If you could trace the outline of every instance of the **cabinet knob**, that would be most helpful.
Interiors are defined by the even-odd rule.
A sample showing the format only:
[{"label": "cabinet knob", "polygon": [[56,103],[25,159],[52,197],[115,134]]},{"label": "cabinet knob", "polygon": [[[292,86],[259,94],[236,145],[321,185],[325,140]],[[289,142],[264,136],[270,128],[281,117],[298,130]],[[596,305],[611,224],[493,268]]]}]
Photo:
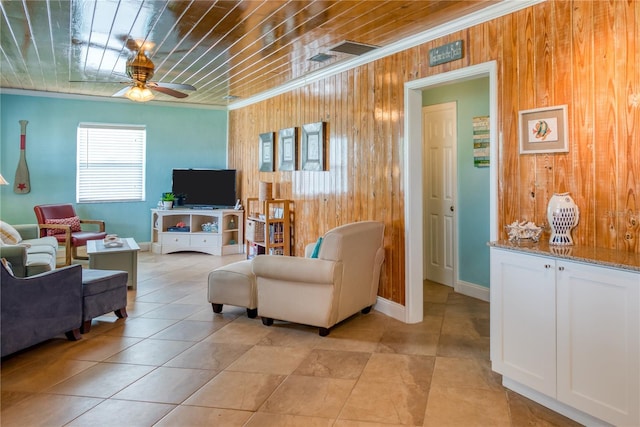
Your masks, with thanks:
[{"label": "cabinet knob", "polygon": [[547,269],[551,268],[551,265],[550,264],[546,264],[543,266]]},{"label": "cabinet knob", "polygon": [[564,266],[560,266],[558,269],[561,271],[564,271],[565,267],[564,269]]}]

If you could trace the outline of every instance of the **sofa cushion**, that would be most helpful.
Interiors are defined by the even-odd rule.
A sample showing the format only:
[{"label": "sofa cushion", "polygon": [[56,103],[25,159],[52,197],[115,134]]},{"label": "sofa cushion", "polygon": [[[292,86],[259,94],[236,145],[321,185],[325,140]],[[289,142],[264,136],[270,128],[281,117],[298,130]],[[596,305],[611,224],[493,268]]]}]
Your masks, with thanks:
[{"label": "sofa cushion", "polygon": [[[80,220],[78,216],[72,216],[74,217],[55,219],[45,219],[45,224],[59,224],[66,225],[70,226],[71,232],[77,232],[81,231],[81,227]],[[47,229],[47,235],[52,236],[56,234],[64,234],[66,230],[60,229]]]},{"label": "sofa cushion", "polygon": [[10,245],[20,243],[22,240],[22,238],[18,231],[12,226],[4,221],[0,221],[0,239],[4,244],[8,244]]},{"label": "sofa cushion", "polygon": [[34,254],[28,254],[27,259],[26,266],[26,276],[28,277],[50,271],[55,269],[56,265],[56,256],[46,253],[36,253]]},{"label": "sofa cushion", "polygon": [[26,247],[27,257],[31,257],[32,255],[41,254],[45,254],[49,255],[53,257],[57,257],[57,249],[52,247],[48,245],[35,245]]},{"label": "sofa cushion", "polygon": [[38,250],[34,248],[40,247],[52,248],[57,251],[58,246],[58,242],[56,238],[48,236],[44,237],[32,239],[23,239],[21,243],[22,244],[29,248],[33,248],[35,252],[40,252],[44,250]]}]

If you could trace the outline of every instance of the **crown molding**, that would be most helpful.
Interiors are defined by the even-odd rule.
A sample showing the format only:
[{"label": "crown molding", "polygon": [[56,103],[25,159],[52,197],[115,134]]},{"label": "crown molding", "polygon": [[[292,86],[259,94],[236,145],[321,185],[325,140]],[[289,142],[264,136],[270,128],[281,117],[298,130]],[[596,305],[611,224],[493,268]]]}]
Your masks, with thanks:
[{"label": "crown molding", "polygon": [[254,96],[231,103],[228,107],[229,110],[239,109],[251,105],[305,86],[309,84],[335,75],[425,43],[448,35],[524,9],[546,1],[547,0],[505,0],[481,10],[409,37],[356,58],[340,62],[320,70],[311,73],[270,90],[258,94]]},{"label": "crown molding", "polygon": [[158,107],[181,108],[206,109],[211,110],[227,110],[227,106],[209,105],[179,102],[174,102],[152,101],[141,103],[131,101],[125,98],[117,97],[107,97],[91,95],[69,94],[56,92],[38,91],[9,88],[0,88],[0,95],[15,95],[75,100],[99,102],[110,102],[126,104],[141,105],[152,105]]}]

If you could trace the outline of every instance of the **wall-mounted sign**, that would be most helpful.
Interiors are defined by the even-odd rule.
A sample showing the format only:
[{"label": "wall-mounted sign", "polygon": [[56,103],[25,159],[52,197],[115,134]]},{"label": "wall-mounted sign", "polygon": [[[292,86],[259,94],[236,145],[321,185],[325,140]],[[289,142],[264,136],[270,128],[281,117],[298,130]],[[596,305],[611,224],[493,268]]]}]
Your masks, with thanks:
[{"label": "wall-mounted sign", "polygon": [[463,57],[463,40],[459,40],[454,42],[438,47],[429,50],[429,65],[434,66],[445,63],[460,59]]}]

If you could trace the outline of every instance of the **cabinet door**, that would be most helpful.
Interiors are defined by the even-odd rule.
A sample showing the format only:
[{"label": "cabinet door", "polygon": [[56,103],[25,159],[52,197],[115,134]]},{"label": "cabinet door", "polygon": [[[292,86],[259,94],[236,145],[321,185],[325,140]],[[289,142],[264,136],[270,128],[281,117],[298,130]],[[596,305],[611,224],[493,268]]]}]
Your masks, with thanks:
[{"label": "cabinet door", "polygon": [[640,274],[573,262],[558,261],[557,283],[558,291],[558,400],[616,425],[640,425],[640,354],[639,350],[640,332]]},{"label": "cabinet door", "polygon": [[556,335],[555,296],[555,260],[547,258],[491,248],[491,359],[493,369],[511,379],[534,389],[549,396],[555,397],[556,381]]}]

